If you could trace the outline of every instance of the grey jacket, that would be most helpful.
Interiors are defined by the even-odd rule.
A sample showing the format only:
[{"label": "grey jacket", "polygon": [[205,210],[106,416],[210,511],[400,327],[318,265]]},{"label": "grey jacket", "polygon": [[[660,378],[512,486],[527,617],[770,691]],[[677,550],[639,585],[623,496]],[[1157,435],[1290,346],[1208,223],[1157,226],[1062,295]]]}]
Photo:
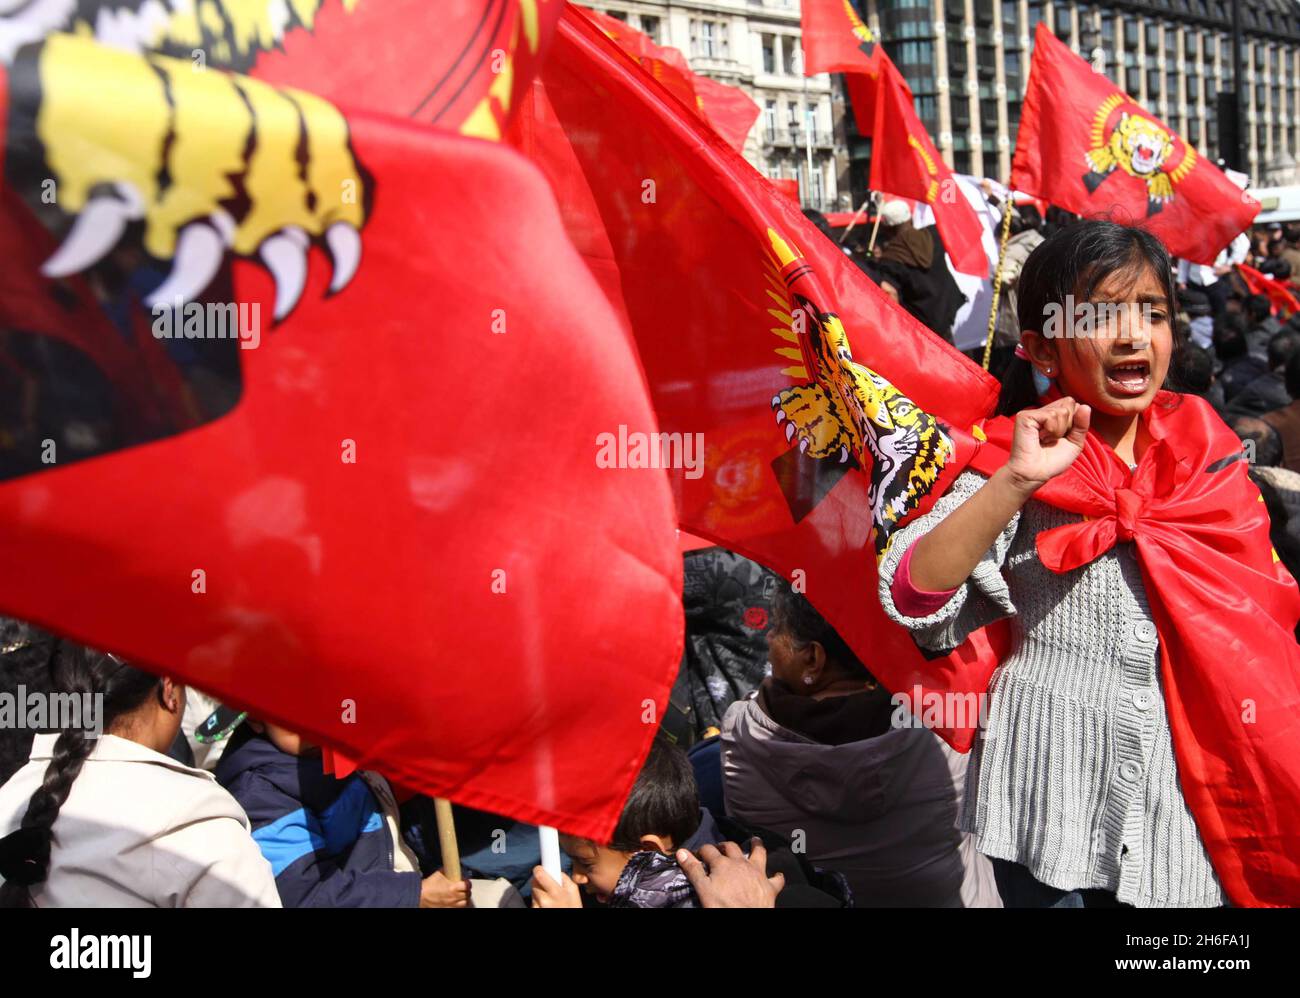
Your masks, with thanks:
[{"label": "grey jacket", "polygon": [[836,746],[819,744],[772,721],[753,698],[732,703],[722,724],[722,768],[728,813],[743,821],[783,834],[815,864],[838,871],[850,882],[856,907],[1001,907],[991,865],[956,827],[967,762],[930,732],[919,728],[900,728],[872,738]]}]

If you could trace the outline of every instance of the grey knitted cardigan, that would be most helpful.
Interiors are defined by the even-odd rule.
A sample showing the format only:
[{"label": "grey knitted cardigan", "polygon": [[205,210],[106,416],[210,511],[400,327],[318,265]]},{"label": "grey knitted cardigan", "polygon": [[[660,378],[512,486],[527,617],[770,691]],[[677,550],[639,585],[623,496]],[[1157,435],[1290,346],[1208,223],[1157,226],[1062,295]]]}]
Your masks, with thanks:
[{"label": "grey knitted cardigan", "polygon": [[1062,889],[1094,888],[1113,892],[1119,900],[1139,907],[1223,905],[1227,902],[1179,786],[1158,666],[1158,640],[1132,542],[1119,544],[1089,564],[1058,576],[1037,558],[1035,539],[1038,532],[1083,519],[1033,499],[1014,518],[962,587],[939,610],[924,618],[904,617],[895,607],[890,590],[900,560],[910,546],[979,489],[987,479],[968,470],[928,514],[899,529],[880,567],[880,597],[887,615],[910,630],[920,647],[938,652],[954,649],[973,631],[1000,618],[1010,617],[1011,653],[993,675],[986,705],[987,723],[973,748],[961,824],[985,855],[1022,864],[1041,882]]}]

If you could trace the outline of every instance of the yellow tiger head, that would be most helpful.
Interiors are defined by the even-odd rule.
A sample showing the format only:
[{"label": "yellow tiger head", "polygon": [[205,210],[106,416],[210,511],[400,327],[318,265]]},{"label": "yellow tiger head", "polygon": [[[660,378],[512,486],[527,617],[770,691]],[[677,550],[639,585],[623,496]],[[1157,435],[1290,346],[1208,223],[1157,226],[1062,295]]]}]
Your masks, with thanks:
[{"label": "yellow tiger head", "polygon": [[1109,139],[1109,148],[1117,164],[1130,175],[1147,178],[1161,171],[1174,150],[1173,140],[1167,131],[1148,118],[1123,112]]},{"label": "yellow tiger head", "polygon": [[799,298],[800,306],[814,318],[808,329],[816,361],[815,378],[826,393],[840,403],[831,411],[847,413],[849,424],[846,428],[855,456],[871,458],[869,500],[872,506],[878,546],[886,543],[890,528],[914,510],[931,490],[954,453],[953,443],[935,418],[915,404],[888,380],[853,360],[845,331],[837,315],[821,312],[812,302]]}]

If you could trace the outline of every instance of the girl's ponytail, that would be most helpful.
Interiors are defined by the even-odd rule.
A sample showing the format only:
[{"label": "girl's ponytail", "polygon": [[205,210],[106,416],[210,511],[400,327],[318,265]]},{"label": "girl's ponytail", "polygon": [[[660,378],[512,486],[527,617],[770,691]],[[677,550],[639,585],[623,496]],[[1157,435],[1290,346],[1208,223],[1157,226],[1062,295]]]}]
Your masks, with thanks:
[{"label": "girl's ponytail", "polygon": [[[82,728],[62,730],[40,787],[33,794],[18,830],[0,840],[0,908],[32,907],[31,889],[48,878],[54,823],[95,744]],[[55,647],[51,662],[52,690],[80,695],[102,696],[102,725],[105,730],[116,720],[140,707],[158,686],[158,680],[114,657],[60,641]]]}]

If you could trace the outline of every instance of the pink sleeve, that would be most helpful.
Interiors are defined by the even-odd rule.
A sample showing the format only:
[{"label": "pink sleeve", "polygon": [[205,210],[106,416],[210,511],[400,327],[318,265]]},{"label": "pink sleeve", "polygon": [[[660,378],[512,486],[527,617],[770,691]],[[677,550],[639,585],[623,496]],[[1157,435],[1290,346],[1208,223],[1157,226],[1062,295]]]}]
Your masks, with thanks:
[{"label": "pink sleeve", "polygon": [[940,592],[932,592],[919,589],[913,585],[910,575],[910,562],[913,549],[909,548],[904,554],[898,565],[890,590],[896,610],[903,616],[913,618],[922,618],[930,616],[947,603],[956,592],[956,588]]}]

